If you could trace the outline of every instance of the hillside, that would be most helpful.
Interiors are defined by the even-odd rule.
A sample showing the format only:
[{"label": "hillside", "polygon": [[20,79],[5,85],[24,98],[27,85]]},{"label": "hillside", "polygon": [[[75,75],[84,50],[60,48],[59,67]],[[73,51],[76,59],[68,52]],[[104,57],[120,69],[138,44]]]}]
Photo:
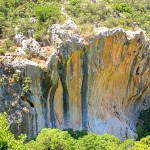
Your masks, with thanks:
[{"label": "hillside", "polygon": [[33,30],[35,38],[45,38],[42,36],[47,33],[47,29],[51,24],[56,23],[61,23],[66,20],[66,16],[60,11],[62,10],[75,20],[76,24],[81,26],[81,32],[87,32],[85,31],[91,32],[93,26],[101,26],[99,27],[105,26],[110,28],[115,27],[122,27],[126,29],[131,29],[136,30],[136,25],[144,30],[149,34],[150,6],[149,0],[94,0],[81,0],[83,1],[77,0],[72,0],[61,2],[63,1],[52,0],[54,1],[46,0],[41,1],[35,0],[0,0],[0,33],[1,37],[6,38],[13,38],[15,31],[15,27],[17,27],[17,30],[24,33],[26,35],[28,35],[29,30]]}]

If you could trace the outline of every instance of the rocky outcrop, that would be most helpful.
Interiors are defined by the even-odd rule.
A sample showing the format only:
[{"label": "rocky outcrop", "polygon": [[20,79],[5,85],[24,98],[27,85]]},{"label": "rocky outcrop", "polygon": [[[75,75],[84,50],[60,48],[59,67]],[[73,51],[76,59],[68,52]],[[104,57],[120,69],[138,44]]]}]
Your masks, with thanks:
[{"label": "rocky outcrop", "polygon": [[121,139],[132,138],[137,138],[135,133],[137,118],[140,111],[149,107],[150,103],[150,45],[149,41],[146,37],[144,31],[140,30],[135,32],[125,31],[119,28],[110,29],[104,28],[99,28],[94,36],[85,41],[77,31],[77,27],[72,23],[71,27],[66,28],[66,26],[54,25],[48,29],[52,31],[52,40],[55,45],[55,49],[48,58],[46,63],[47,67],[42,68],[39,64],[22,58],[17,58],[5,56],[1,59],[0,74],[0,111],[7,111],[10,116],[10,122],[12,130],[17,134],[22,133],[26,133],[29,139],[34,138],[42,128],[52,127],[53,128],[72,128],[76,130],[86,129],[87,130],[94,133],[101,134],[106,132],[117,136]]}]

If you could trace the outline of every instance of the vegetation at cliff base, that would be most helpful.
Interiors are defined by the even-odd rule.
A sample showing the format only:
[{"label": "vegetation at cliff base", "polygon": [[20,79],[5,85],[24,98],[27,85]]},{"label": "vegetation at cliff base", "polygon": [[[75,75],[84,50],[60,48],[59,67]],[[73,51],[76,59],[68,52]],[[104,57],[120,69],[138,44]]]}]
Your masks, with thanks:
[{"label": "vegetation at cliff base", "polygon": [[21,135],[17,138],[20,138],[17,140],[15,139],[14,134],[10,132],[10,130],[9,125],[7,119],[8,121],[8,116],[5,112],[4,114],[0,114],[0,150],[23,150],[24,148],[24,147],[23,143],[26,137],[25,135]]},{"label": "vegetation at cliff base", "polygon": [[42,129],[42,130],[38,135],[35,140],[31,140],[31,141],[25,144],[23,144],[24,141],[26,137],[25,135],[20,135],[18,140],[16,140],[14,136],[10,131],[9,125],[8,122],[8,116],[5,112],[4,114],[0,114],[0,150],[149,150],[150,146],[150,136],[145,137],[143,138],[139,141],[135,141],[132,139],[128,139],[122,142],[116,137],[114,135],[106,134],[98,135],[84,131],[74,131],[71,129],[66,129],[66,131],[62,131],[58,129],[52,129],[48,128]]},{"label": "vegetation at cliff base", "polygon": [[139,116],[139,120],[137,125],[137,129],[138,139],[140,139],[146,136],[150,135],[150,108],[149,108],[146,110],[141,111],[141,112]]},{"label": "vegetation at cliff base", "polygon": [[78,131],[80,130],[78,130],[74,131],[73,129],[69,128],[70,129],[65,129],[62,131],[67,131],[71,136],[72,137],[75,139],[78,139],[88,134],[89,133],[85,130]]},{"label": "vegetation at cliff base", "polygon": [[132,139],[128,139],[122,142],[116,137],[113,135],[106,134],[98,135],[92,133],[88,133],[87,135],[82,136],[77,139],[72,137],[67,131],[62,131],[58,129],[50,129],[46,128],[48,129],[43,129],[38,135],[36,139],[31,141],[25,145],[25,148],[29,150],[49,150],[47,149],[54,150],[148,150],[150,146],[150,136],[143,138],[139,141],[135,141]]}]

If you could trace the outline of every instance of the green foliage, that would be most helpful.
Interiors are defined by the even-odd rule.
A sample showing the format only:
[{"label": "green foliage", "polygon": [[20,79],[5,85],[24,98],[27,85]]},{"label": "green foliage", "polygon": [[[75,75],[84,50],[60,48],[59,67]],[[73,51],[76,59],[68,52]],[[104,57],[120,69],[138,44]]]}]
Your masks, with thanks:
[{"label": "green foliage", "polygon": [[20,139],[16,140],[14,136],[10,131],[9,126],[9,125],[7,121],[8,117],[6,113],[2,114],[0,114],[0,150],[25,150],[23,143],[23,141],[24,141],[26,137],[25,135],[20,135],[18,138]]},{"label": "green foliage", "polygon": [[148,108],[148,109],[141,112],[139,116],[139,123],[138,121],[137,129],[138,139],[142,139],[140,138],[150,135],[150,120],[149,122],[150,118],[150,108]]},{"label": "green foliage", "polygon": [[[65,5],[66,10],[69,15],[79,24],[83,26],[86,24],[94,24],[96,23],[100,25],[98,26],[105,26],[110,28],[115,27],[122,27],[126,29],[134,30],[136,30],[132,28],[132,23],[136,21],[139,26],[139,27],[147,31],[147,33],[150,33],[150,26],[149,21],[150,21],[149,17],[150,11],[150,4],[149,0],[106,0],[100,0],[102,1],[96,3],[92,3],[88,0],[82,0],[84,1],[78,0],[70,0],[68,4]],[[119,15],[113,15],[117,12]],[[120,16],[120,12],[122,16]]]},{"label": "green foliage", "polygon": [[150,136],[146,136],[148,137],[143,138],[139,141],[135,142],[134,147],[133,145],[132,150],[149,150],[150,146]]},{"label": "green foliage", "polygon": [[36,17],[40,20],[38,21],[44,22],[48,19],[50,19],[52,23],[56,23],[57,19],[58,20],[61,15],[61,11],[60,10],[58,6],[57,8],[57,6],[50,3],[46,3],[46,4],[40,6],[36,6],[35,9],[35,13]]},{"label": "green foliage", "polygon": [[26,97],[30,92],[31,94],[30,88],[29,90],[30,86],[30,83],[31,85],[32,81],[30,77],[26,77],[26,78],[23,84],[22,85],[22,91],[21,95],[22,97]]},{"label": "green foliage", "polygon": [[84,137],[79,139],[76,144],[76,149],[84,150],[88,149],[89,150],[97,149],[95,148],[96,144],[95,146],[95,142],[97,138],[98,137],[94,134],[87,134],[89,135],[85,136]]},{"label": "green foliage", "polygon": [[1,0],[0,3],[0,37],[5,38],[13,39],[15,34],[14,29],[17,25],[19,28],[19,30],[27,36],[27,33],[30,29],[35,31],[36,33],[36,29],[34,27],[34,23],[36,22],[31,22],[30,19],[32,17],[38,19],[39,24],[43,22],[44,22],[43,26],[46,30],[47,29],[47,25],[46,24],[49,23],[48,25],[50,26],[52,24],[57,22],[61,22],[63,19],[62,15],[60,9],[61,11],[60,3],[59,3],[56,1],[51,2],[51,3],[47,0],[40,1],[34,0]]},{"label": "green foliage", "polygon": [[114,8],[116,10],[121,11],[119,12],[124,13],[125,12],[130,14],[134,12],[133,11],[132,7],[129,6],[128,3],[121,3],[119,4],[117,3]]},{"label": "green foliage", "polygon": [[77,137],[75,135],[76,132],[71,129],[67,129],[67,131],[61,131],[57,129],[43,129],[39,134],[36,139],[35,141],[31,141],[25,145],[26,149],[31,150],[49,150],[47,149],[54,150],[148,150],[148,149],[150,146],[150,136],[148,136],[144,138],[137,142],[132,139],[128,139],[123,142],[122,142],[116,137],[112,135],[107,134],[99,135],[89,133],[86,135],[78,137],[78,140]]},{"label": "green foliage", "polygon": [[11,40],[7,39],[8,40],[5,40],[3,44],[3,48],[7,51],[9,51],[13,45],[13,42]]},{"label": "green foliage", "polygon": [[35,34],[34,32],[34,37],[36,40],[37,41],[46,41],[46,39],[47,31],[45,27],[46,25],[43,23],[38,23],[38,22],[34,24]]},{"label": "green foliage", "polygon": [[79,131],[80,130],[74,131],[73,129],[69,128],[70,129],[65,129],[62,131],[66,131],[75,139],[77,139],[82,137],[88,134],[86,130],[83,130]]},{"label": "green foliage", "polygon": [[[148,0],[100,0],[96,3],[91,3],[91,0],[70,0],[66,3],[60,0],[55,0],[51,1],[47,0],[0,0],[0,37],[5,38],[13,39],[15,34],[14,29],[17,25],[19,28],[19,30],[27,36],[28,30],[33,30],[35,38],[39,41],[45,40],[46,31],[49,26],[54,23],[59,23],[63,22],[67,17],[61,14],[61,6],[65,7],[65,12],[74,19],[77,24],[81,26],[81,29],[87,26],[95,25],[96,24],[100,26],[105,26],[110,28],[115,27],[122,27],[126,29],[132,29],[132,22],[137,22],[140,28],[145,29],[149,35],[150,33],[150,23],[149,25],[150,17],[150,1]],[[119,17],[114,17],[114,13],[117,11],[126,17],[117,16]],[[38,23],[32,22],[30,20],[31,17],[38,19]],[[87,30],[83,32],[92,32],[91,29],[87,29]],[[37,23],[41,27],[37,29]]]},{"label": "green foliage", "polygon": [[16,83],[17,82],[21,81],[22,78],[21,77],[19,74],[15,73],[14,75],[13,73],[13,79]]},{"label": "green foliage", "polygon": [[147,145],[150,147],[150,135],[146,137],[145,137],[140,140],[140,143]]},{"label": "green foliage", "polygon": [[[2,113],[4,114],[0,114],[0,150],[148,150],[150,146],[150,136],[143,138],[139,141],[137,141],[137,142],[132,139],[125,140],[125,141],[121,143],[119,139],[116,137],[112,135],[107,134],[99,135],[88,133],[85,131],[74,131],[71,129],[67,129],[67,131],[62,131],[58,129],[54,129],[46,128],[41,131],[38,135],[36,139],[24,144],[23,143],[26,137],[25,135],[20,135],[17,140],[15,139],[13,134],[10,132],[9,125],[7,121],[9,117],[6,113]],[[30,79],[26,79],[26,83],[31,83]]]},{"label": "green foliage", "polygon": [[89,135],[82,137],[84,138],[80,138],[77,142],[76,147],[76,149],[87,150],[87,149],[90,150],[94,150],[92,149],[99,150],[116,150],[118,148],[120,141],[119,139],[112,135],[107,134],[99,135],[91,134],[87,134]]},{"label": "green foliage", "polygon": [[[79,150],[77,149],[84,150],[116,150],[120,142],[120,140],[114,136],[113,135],[103,134],[105,135],[100,135],[90,134],[79,137],[78,141],[76,135],[75,138],[72,138],[71,135],[73,136],[76,134],[70,129],[68,129],[69,133],[66,131],[61,131],[57,129],[43,129],[39,134],[36,139],[35,141],[30,141],[30,142],[26,144],[26,148],[30,150],[39,150],[37,149],[44,150],[50,149],[53,150]],[[85,133],[85,131],[82,132]],[[81,131],[80,133],[82,133]]]},{"label": "green foliage", "polygon": [[5,54],[5,50],[4,49],[0,49],[0,55],[4,55]]},{"label": "green foliage", "polygon": [[2,42],[2,43],[0,47],[0,55],[4,55],[6,51],[7,52],[14,52],[14,50],[12,46],[14,45],[13,41],[8,39],[7,39],[3,41]]},{"label": "green foliage", "polygon": [[69,4],[67,5],[66,6],[67,13],[71,15],[74,19],[76,19],[79,24],[90,23],[92,23],[106,20],[107,14],[111,13],[110,12],[110,10],[111,9],[107,8],[107,4],[105,1],[101,1],[101,3],[92,3],[89,1],[71,0]]},{"label": "green foliage", "polygon": [[117,150],[132,150],[130,149],[134,146],[135,142],[133,139],[128,139],[126,140],[122,143],[120,144]]},{"label": "green foliage", "polygon": [[43,129],[39,134],[36,139],[35,141],[30,141],[30,142],[26,144],[26,148],[29,150],[49,150],[47,149],[54,150],[75,150],[74,146],[75,144],[75,140],[70,136],[71,135],[66,132],[68,131],[61,131],[57,129]]}]

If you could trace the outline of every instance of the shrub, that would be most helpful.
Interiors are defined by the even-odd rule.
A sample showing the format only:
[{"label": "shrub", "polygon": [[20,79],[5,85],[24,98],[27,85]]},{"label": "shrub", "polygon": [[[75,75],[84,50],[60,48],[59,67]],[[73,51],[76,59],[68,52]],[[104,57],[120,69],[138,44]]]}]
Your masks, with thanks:
[{"label": "shrub", "polygon": [[30,142],[26,144],[26,148],[29,150],[49,150],[47,149],[54,150],[75,150],[74,146],[75,144],[75,140],[65,131],[61,131],[58,129],[43,129],[39,134],[36,139],[35,141],[30,141]]},{"label": "shrub", "polygon": [[45,27],[46,26],[42,24],[38,24],[38,28],[37,26],[35,26],[35,30],[34,37],[36,41],[46,41],[46,37],[45,37],[47,33],[47,31]]},{"label": "shrub", "polygon": [[3,46],[6,51],[8,51],[11,47],[13,44],[14,43],[10,40],[8,39],[4,41]]},{"label": "shrub", "polygon": [[79,138],[79,139],[76,144],[76,149],[84,150],[89,149],[87,150],[91,150],[95,149],[95,145],[96,147],[95,142],[97,138],[98,137],[94,134],[89,134],[83,137],[84,138]]},{"label": "shrub", "polygon": [[25,149],[23,144],[23,140],[24,141],[26,137],[25,135],[21,135],[17,138],[19,138],[19,140],[16,140],[14,136],[10,131],[9,125],[7,120],[8,118],[7,114],[5,113],[1,114],[0,115],[0,149],[3,150],[23,150]]},{"label": "shrub", "polygon": [[50,19],[52,23],[56,23],[56,22],[59,18],[61,16],[61,12],[59,8],[60,7],[58,7],[55,5],[48,3],[47,4],[39,6],[38,5],[35,9],[35,13],[36,17],[40,20],[38,21],[44,22],[48,19]]},{"label": "shrub", "polygon": [[106,20],[107,15],[111,14],[110,13],[110,9],[107,6],[105,1],[101,1],[101,3],[92,3],[89,1],[84,1],[86,0],[82,1],[78,0],[77,1],[73,0],[71,0],[67,6],[66,4],[66,8],[68,15],[69,13],[72,17],[76,19],[76,17],[79,24],[92,23]]},{"label": "shrub", "polygon": [[140,138],[150,135],[150,120],[149,122],[150,118],[150,108],[149,108],[146,110],[141,111],[140,115],[139,116],[139,121],[137,127],[137,131],[136,131],[138,135],[138,139],[142,139]]},{"label": "shrub", "polygon": [[30,86],[30,83],[31,85],[32,81],[30,77],[26,77],[26,78],[23,84],[22,85],[22,91],[21,95],[22,97],[26,97],[30,92],[31,94],[30,88],[29,90]]},{"label": "shrub", "polygon": [[89,132],[89,134],[83,137],[84,138],[79,138],[79,140],[78,140],[76,145],[76,149],[85,150],[116,150],[118,147],[120,143],[120,140],[114,136],[112,135],[106,134],[100,135],[90,134]]},{"label": "shrub", "polygon": [[86,130],[83,130],[79,131],[80,130],[74,131],[73,129],[69,128],[70,129],[65,129],[62,131],[66,131],[75,139],[77,139],[82,137],[88,134]]},{"label": "shrub", "polygon": [[4,55],[5,54],[5,50],[4,49],[0,49],[0,55]]},{"label": "shrub", "polygon": [[133,11],[131,7],[126,3],[119,3],[121,4],[116,4],[115,7],[115,9],[123,13],[124,12],[131,14]]},{"label": "shrub", "polygon": [[131,150],[134,145],[135,145],[135,141],[132,139],[128,139],[124,141],[119,145],[119,146],[117,150]]}]

